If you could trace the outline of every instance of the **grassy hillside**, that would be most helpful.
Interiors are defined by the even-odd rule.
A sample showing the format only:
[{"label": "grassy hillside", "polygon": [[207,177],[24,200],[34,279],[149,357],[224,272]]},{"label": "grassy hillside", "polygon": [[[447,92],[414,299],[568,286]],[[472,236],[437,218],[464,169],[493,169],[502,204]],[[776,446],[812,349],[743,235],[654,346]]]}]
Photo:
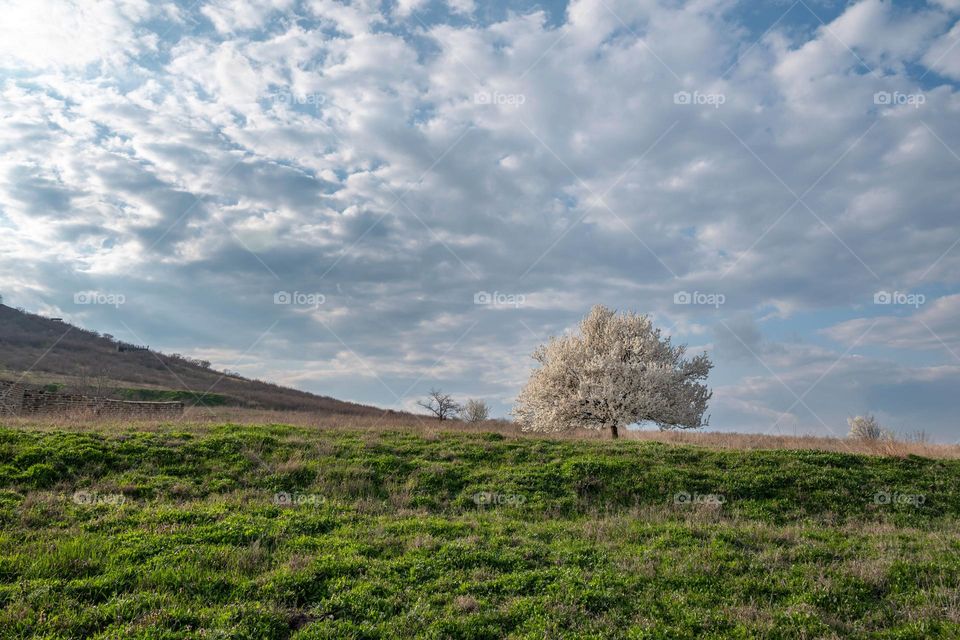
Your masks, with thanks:
[{"label": "grassy hillside", "polygon": [[383,411],[376,408],[338,400],[218,371],[188,358],[151,351],[118,351],[117,341],[107,336],[0,304],[0,378],[39,384],[64,383],[69,387],[97,386],[99,393],[130,399],[147,399],[151,393],[166,390],[180,391],[188,403],[199,403],[197,394],[212,392],[203,399],[206,406],[219,397],[225,403],[241,406],[288,410],[302,410],[355,415],[379,415]]},{"label": "grassy hillside", "polygon": [[5,637],[83,638],[562,638],[923,638],[960,636],[960,461],[791,451],[720,451],[647,442],[592,442],[505,438],[500,434],[316,431],[293,427],[224,425],[210,428],[174,426],[156,432],[74,433],[0,429],[0,633]]}]

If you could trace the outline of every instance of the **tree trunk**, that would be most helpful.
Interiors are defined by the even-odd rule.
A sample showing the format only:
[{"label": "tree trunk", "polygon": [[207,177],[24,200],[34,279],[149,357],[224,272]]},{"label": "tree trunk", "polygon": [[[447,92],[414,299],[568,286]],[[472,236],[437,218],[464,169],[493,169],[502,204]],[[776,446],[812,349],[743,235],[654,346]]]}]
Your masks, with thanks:
[{"label": "tree trunk", "polygon": [[612,438],[615,439],[619,437],[617,425],[614,424],[610,426]]}]

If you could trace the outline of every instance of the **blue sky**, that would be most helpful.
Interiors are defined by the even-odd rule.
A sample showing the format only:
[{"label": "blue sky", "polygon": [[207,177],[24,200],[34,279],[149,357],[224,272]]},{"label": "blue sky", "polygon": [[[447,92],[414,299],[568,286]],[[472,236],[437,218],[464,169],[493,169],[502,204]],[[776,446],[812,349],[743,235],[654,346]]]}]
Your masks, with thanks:
[{"label": "blue sky", "polygon": [[172,2],[129,0],[11,0],[0,33],[0,290],[7,301],[133,341],[209,359],[218,366],[345,399],[410,410],[430,387],[487,400],[505,416],[529,371],[534,346],[571,328],[596,303],[648,313],[674,338],[714,357],[712,429],[775,433],[845,433],[847,416],[871,412],[902,433],[925,428],[943,442],[957,440],[955,391],[960,383],[960,94],[960,0],[736,3],[722,0],[533,2],[284,0]]}]

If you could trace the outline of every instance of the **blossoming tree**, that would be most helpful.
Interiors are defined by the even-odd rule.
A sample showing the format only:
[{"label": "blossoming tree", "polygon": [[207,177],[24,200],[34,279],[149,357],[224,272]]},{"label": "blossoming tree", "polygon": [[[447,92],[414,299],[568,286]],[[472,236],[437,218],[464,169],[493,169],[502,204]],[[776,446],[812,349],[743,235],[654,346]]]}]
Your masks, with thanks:
[{"label": "blossoming tree", "polygon": [[687,359],[685,345],[673,346],[669,337],[663,338],[648,316],[631,313],[619,313],[597,304],[580,324],[578,333],[553,338],[534,352],[533,357],[541,365],[532,371],[529,381],[519,396],[513,412],[523,431],[557,432],[579,427],[598,430],[607,429],[615,439],[626,425],[647,421],[654,422],[662,429],[679,428],[698,428],[708,423],[704,416],[711,393],[704,383],[713,365],[705,353]]}]

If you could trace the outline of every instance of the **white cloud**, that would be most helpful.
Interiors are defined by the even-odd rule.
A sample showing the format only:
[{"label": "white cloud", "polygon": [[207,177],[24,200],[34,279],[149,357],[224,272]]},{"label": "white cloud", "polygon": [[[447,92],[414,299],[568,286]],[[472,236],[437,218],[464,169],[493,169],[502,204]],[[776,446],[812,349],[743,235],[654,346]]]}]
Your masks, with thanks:
[{"label": "white cloud", "polygon": [[294,0],[213,0],[201,6],[200,12],[210,20],[219,34],[232,34],[237,31],[253,29],[264,26],[267,19],[277,12],[287,12],[294,6]]},{"label": "white cloud", "polygon": [[860,341],[865,344],[872,344],[904,349],[932,349],[951,354],[960,362],[960,323],[956,322],[960,314],[960,293],[942,297],[928,302],[915,311],[908,307],[910,314],[902,316],[885,316],[878,318],[859,318],[836,324],[824,330],[824,334],[832,339],[845,344],[849,344],[860,336],[864,336]]},{"label": "white cloud", "polygon": [[[918,91],[918,61],[956,79],[947,14],[927,7],[904,9],[872,0],[855,3],[827,26],[809,32],[787,20],[755,45],[733,2],[573,1],[557,25],[544,11],[514,11],[484,24],[471,2],[448,3],[454,15],[405,0],[386,16],[377,2],[208,2],[192,11],[138,2],[11,5],[18,24],[0,36],[0,49],[23,73],[4,76],[0,90],[0,283],[29,306],[70,308],[66,292],[108,280],[159,305],[154,318],[133,303],[123,310],[185,351],[190,346],[239,353],[277,318],[285,319],[262,367],[327,393],[395,403],[379,382],[359,369],[329,328],[398,390],[439,382],[504,398],[514,393],[536,343],[569,327],[595,302],[652,313],[682,339],[699,339],[723,318],[784,377],[806,382],[841,353],[770,341],[768,326],[793,323],[809,339],[830,321],[817,314],[862,304],[882,283],[904,282],[956,292],[960,263],[956,212],[960,99],[953,84],[925,88],[923,105],[876,105],[875,93]],[[726,407],[726,424],[773,414],[787,399],[749,352],[717,332],[717,408]],[[279,289],[323,292],[330,303],[319,313],[275,307],[269,300]],[[524,293],[528,306],[489,313],[472,303],[475,291]],[[930,352],[930,341],[906,334],[891,317],[875,328],[895,344]],[[673,304],[678,290],[724,294],[721,308]],[[883,365],[859,359],[836,369],[883,385]],[[920,312],[950,345],[956,339],[938,310],[950,294]],[[890,373],[890,380],[918,380],[950,360],[944,359]],[[121,333],[105,310],[84,310],[86,320]],[[848,340],[860,325],[854,321],[829,328],[829,337]],[[723,98],[723,102],[676,104],[676,93]],[[831,419],[843,420],[842,398],[830,396]],[[228,323],[231,331],[196,329]]]},{"label": "white cloud", "polygon": [[733,385],[716,387],[712,407],[721,427],[785,435],[795,432],[844,437],[846,433],[846,417],[868,413],[876,414],[882,423],[904,435],[923,429],[942,442],[953,442],[957,438],[951,416],[955,407],[949,390],[960,384],[960,364],[925,367],[909,366],[890,360],[854,356],[793,344],[783,352],[776,364],[770,363],[776,373],[745,377]]},{"label": "white cloud", "polygon": [[960,0],[933,0],[934,3],[946,9],[953,11],[960,11]]},{"label": "white cloud", "polygon": [[0,57],[34,68],[80,67],[99,62],[110,64],[116,68],[128,62],[130,57],[152,51],[155,47],[158,39],[156,34],[137,28],[138,23],[162,13],[163,5],[143,0],[12,0],[5,4],[3,11],[4,18],[0,23]]},{"label": "white cloud", "polygon": [[929,68],[946,77],[956,80],[960,80],[960,46],[956,43],[960,42],[960,22],[957,22],[948,32],[937,39],[932,43],[923,60],[924,64]]},{"label": "white cloud", "polygon": [[426,4],[427,0],[397,0],[395,11],[397,15],[405,17],[413,13],[422,9]]}]

